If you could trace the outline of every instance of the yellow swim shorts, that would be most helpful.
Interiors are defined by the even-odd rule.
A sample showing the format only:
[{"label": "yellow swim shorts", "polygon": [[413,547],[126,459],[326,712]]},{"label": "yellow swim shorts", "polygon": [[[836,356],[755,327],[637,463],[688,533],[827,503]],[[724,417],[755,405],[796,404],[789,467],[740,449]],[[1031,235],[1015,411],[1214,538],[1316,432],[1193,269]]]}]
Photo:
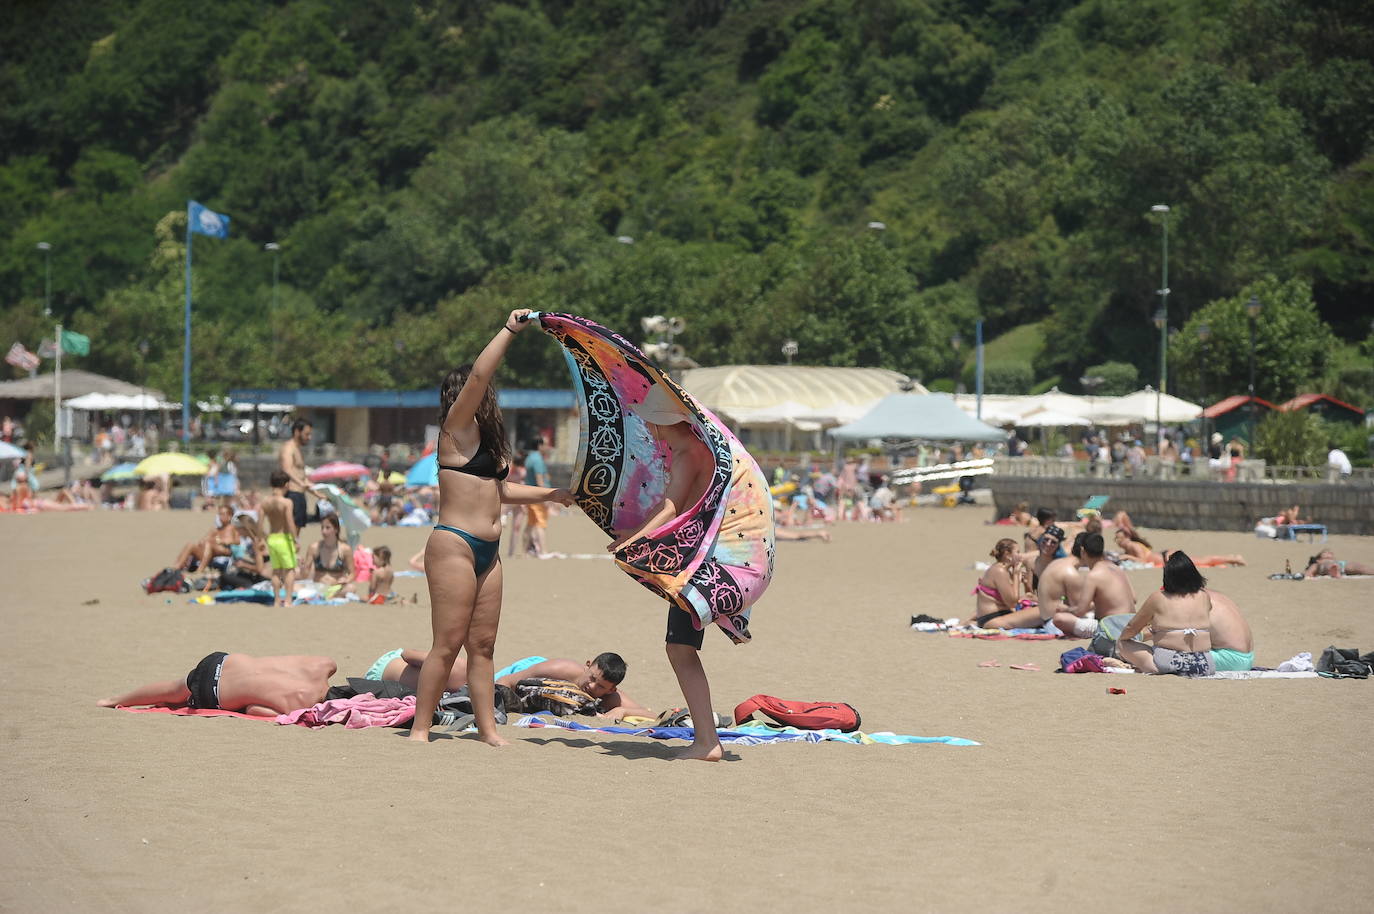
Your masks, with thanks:
[{"label": "yellow swim shorts", "polygon": [[275,532],[268,535],[267,540],[272,568],[279,570],[290,570],[297,568],[297,560],[294,540],[289,534],[282,532]]}]

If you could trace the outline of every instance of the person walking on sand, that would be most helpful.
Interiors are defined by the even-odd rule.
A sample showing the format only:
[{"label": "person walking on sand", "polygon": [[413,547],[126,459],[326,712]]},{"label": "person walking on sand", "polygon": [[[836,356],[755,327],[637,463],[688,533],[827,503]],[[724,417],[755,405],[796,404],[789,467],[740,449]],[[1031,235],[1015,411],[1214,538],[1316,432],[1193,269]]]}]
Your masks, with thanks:
[{"label": "person walking on sand", "polygon": [[460,649],[466,651],[469,686],[480,741],[496,747],[507,743],[495,730],[493,656],[501,609],[502,571],[499,548],[501,505],[553,502],[571,506],[573,499],[568,490],[507,483],[510,449],[492,381],[497,368],[514,337],[525,328],[529,309],[516,309],[473,363],[450,372],[440,388],[440,430],[436,453],[439,475],[439,519],[426,544],[424,562],[431,602],[433,642],[421,668],[417,686],[416,712],[409,739],[427,743],[435,709]]},{"label": "person walking on sand", "polygon": [[297,538],[299,530],[296,524],[292,500],[288,498],[289,477],[281,469],[273,472],[270,478],[273,494],[261,502],[260,510],[268,525],[267,541],[271,562],[274,593],[274,606],[288,605],[293,599],[297,562]]}]

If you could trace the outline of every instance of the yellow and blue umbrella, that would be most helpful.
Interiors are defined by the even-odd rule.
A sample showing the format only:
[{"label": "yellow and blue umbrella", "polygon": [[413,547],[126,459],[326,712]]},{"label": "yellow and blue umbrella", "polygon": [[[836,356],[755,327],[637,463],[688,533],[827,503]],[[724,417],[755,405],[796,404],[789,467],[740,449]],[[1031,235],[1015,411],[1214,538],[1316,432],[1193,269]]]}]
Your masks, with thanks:
[{"label": "yellow and blue umbrella", "polygon": [[132,462],[123,462],[112,467],[100,476],[101,482],[108,481],[115,482],[132,480],[136,478],[136,464]]}]

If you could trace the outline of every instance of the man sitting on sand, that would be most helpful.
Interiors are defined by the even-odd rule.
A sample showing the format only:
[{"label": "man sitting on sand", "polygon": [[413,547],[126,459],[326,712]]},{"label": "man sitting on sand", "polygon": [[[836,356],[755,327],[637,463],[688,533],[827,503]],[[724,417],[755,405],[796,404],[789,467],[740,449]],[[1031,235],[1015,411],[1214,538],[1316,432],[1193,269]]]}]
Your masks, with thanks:
[{"label": "man sitting on sand", "polygon": [[[583,663],[567,659],[552,659],[535,658],[537,662],[527,665],[523,662],[514,664],[505,671],[498,671],[495,683],[512,688],[522,679],[537,677],[568,681],[600,702],[601,715],[614,719],[630,716],[653,717],[652,712],[619,691],[618,687],[626,675],[626,662],[616,653],[604,652]],[[364,678],[385,681],[396,681],[411,689],[417,688],[420,670],[429,652],[420,650],[397,649],[380,656]],[[444,687],[445,692],[457,691],[467,684],[466,658],[458,657]]]},{"label": "man sitting on sand", "polygon": [[[1037,557],[1035,573],[1037,577],[1036,596],[1041,619],[1045,621],[1054,620],[1056,626],[1068,636],[1089,637],[1096,631],[1096,623],[1074,614],[1084,578],[1079,572],[1082,544],[1087,534],[1079,534],[1068,557],[1053,559],[1054,550],[1044,543],[1052,531],[1060,531],[1059,527],[1051,526],[1042,538],[1041,555]],[[1047,553],[1050,558],[1042,563]]]},{"label": "man sitting on sand", "polygon": [[1254,652],[1253,636],[1250,627],[1231,598],[1213,589],[1206,589],[1211,601],[1210,622],[1212,647],[1209,652],[1217,672],[1249,671],[1253,668]]},{"label": "man sitting on sand", "polygon": [[323,701],[337,667],[332,658],[320,656],[280,656],[258,657],[237,653],[214,652],[206,656],[184,678],[150,683],[118,696],[98,701],[100,707],[151,706],[225,710],[260,716],[274,716],[313,706]]},{"label": "man sitting on sand", "polygon": [[1135,612],[1135,597],[1128,577],[1120,567],[1105,558],[1103,537],[1099,534],[1085,534],[1081,542],[1082,559],[1088,569],[1070,612],[1080,620],[1092,611],[1101,626],[1107,617],[1120,616],[1115,623],[1117,635]]}]

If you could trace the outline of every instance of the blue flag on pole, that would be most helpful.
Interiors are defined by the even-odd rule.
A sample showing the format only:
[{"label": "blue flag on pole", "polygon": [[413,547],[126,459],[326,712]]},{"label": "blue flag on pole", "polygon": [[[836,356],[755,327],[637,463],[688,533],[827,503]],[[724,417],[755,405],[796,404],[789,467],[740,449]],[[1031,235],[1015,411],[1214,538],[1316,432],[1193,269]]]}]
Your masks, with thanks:
[{"label": "blue flag on pole", "polygon": [[228,238],[229,231],[230,217],[215,212],[193,200],[188,202],[188,217],[190,231],[196,233],[218,238]]}]

